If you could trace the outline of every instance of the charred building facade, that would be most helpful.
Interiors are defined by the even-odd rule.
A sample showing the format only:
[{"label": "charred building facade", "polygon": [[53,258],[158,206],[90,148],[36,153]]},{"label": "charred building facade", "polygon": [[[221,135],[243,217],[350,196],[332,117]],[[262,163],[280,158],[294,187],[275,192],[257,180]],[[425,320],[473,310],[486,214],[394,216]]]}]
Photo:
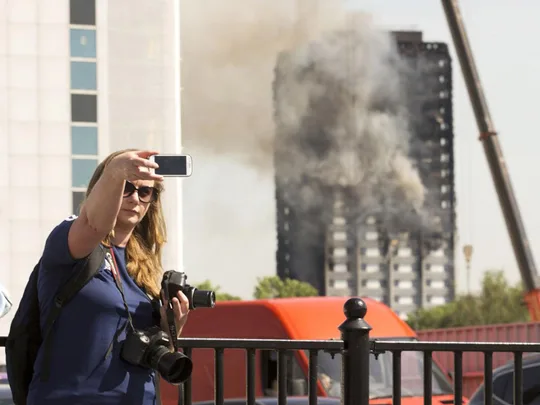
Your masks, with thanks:
[{"label": "charred building facade", "polygon": [[[327,178],[320,182],[309,172],[332,169],[314,167],[311,160],[290,152],[290,131],[302,127],[306,137],[317,140],[317,148],[304,148],[315,160],[321,157],[336,131],[327,134],[331,125],[325,123],[330,117],[303,117],[300,123],[291,124],[291,103],[304,104],[308,101],[288,100],[302,92],[291,88],[291,80],[299,80],[298,71],[291,72],[290,54],[283,54],[278,58],[274,83],[276,134],[275,171],[277,214],[277,275],[310,282],[323,295],[356,295],[374,298],[384,302],[404,318],[413,310],[445,303],[454,299],[454,243],[456,226],[455,209],[452,95],[452,66],[447,44],[424,42],[420,32],[394,32],[395,52],[409,74],[405,87],[406,99],[410,130],[405,149],[407,158],[413,165],[423,186],[423,212],[427,213],[429,226],[410,226],[407,221],[394,228],[388,226],[388,207],[378,203],[363,204],[362,199],[372,197],[374,192],[358,188],[351,192],[350,182],[330,184]],[[327,88],[329,100],[320,111],[338,108],[337,95]],[[382,202],[390,199],[399,200],[399,194],[383,194],[378,197]],[[377,180],[373,190],[380,190],[382,181]],[[300,137],[298,150],[302,152],[304,139]],[[396,218],[405,213],[394,209]],[[350,83],[337,88],[343,89],[355,85]],[[365,139],[360,147],[368,147]],[[290,182],[291,172],[296,182]],[[388,107],[378,105],[383,111]]]}]

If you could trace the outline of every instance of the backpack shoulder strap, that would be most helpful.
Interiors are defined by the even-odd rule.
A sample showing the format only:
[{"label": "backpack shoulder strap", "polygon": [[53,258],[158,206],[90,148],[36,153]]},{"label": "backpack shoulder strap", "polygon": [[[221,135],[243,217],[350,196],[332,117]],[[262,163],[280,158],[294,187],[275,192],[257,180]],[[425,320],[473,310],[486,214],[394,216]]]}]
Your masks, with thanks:
[{"label": "backpack shoulder strap", "polygon": [[98,273],[105,258],[105,253],[104,248],[99,244],[90,255],[78,264],[82,267],[75,269],[72,277],[60,288],[55,298],[55,305],[62,307],[66,305],[77,293],[81,289]]},{"label": "backpack shoulder strap", "polygon": [[44,329],[44,338],[47,337],[61,310],[98,272],[102,264],[105,257],[105,252],[100,243],[88,257],[81,261],[76,265],[71,277],[60,287],[54,298],[53,303],[54,304],[49,313]]},{"label": "backpack shoulder strap", "polygon": [[99,271],[105,257],[105,252],[100,243],[86,259],[82,260],[76,265],[72,275],[59,289],[53,300],[53,305],[51,308],[44,327],[43,339],[45,352],[43,360],[42,381],[48,381],[50,370],[51,343],[50,334],[55,323],[62,309]]}]

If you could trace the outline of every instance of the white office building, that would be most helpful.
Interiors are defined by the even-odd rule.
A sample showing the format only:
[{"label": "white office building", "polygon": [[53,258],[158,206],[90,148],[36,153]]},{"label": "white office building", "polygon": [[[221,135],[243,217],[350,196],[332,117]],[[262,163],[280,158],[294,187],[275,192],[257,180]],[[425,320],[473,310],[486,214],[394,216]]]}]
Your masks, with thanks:
[{"label": "white office building", "polygon": [[[46,237],[54,226],[77,209],[83,198],[87,183],[98,162],[111,152],[125,147],[148,148],[178,152],[179,130],[176,67],[178,37],[175,33],[175,0],[1,0],[0,5],[0,188],[0,282],[7,287],[17,305],[29,275],[41,254]],[[178,182],[171,182],[167,185],[166,208],[169,227],[181,229],[181,205]],[[180,237],[171,233],[165,261],[174,265],[182,253]],[[7,333],[15,309],[0,322],[0,336]]]}]

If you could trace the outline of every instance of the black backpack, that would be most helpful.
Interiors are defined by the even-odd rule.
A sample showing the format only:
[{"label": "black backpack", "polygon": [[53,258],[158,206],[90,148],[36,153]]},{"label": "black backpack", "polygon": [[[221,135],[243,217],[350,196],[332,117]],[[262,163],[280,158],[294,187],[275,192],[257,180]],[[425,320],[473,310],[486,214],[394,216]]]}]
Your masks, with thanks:
[{"label": "black backpack", "polygon": [[9,383],[12,392],[13,400],[16,405],[26,405],[29,386],[33,377],[34,365],[40,346],[45,343],[43,372],[41,378],[45,382],[49,375],[50,353],[50,332],[61,310],[75,295],[81,289],[97,274],[103,262],[105,255],[104,249],[99,245],[86,259],[79,261],[72,275],[62,286],[56,294],[44,328],[44,333],[42,334],[40,324],[40,315],[37,284],[40,261],[36,265],[31,273],[18,308],[12,321],[6,343],[6,366]]}]

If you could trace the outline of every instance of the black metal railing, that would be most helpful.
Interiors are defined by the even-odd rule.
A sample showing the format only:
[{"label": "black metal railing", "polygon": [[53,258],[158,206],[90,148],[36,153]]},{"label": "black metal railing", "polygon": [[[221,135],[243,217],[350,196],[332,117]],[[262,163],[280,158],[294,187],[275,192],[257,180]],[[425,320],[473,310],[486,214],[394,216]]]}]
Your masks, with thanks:
[{"label": "black metal railing", "polygon": [[[540,344],[532,343],[441,342],[426,342],[406,340],[370,340],[371,328],[364,319],[367,311],[366,303],[359,298],[351,298],[344,304],[345,321],[338,327],[341,333],[341,340],[316,340],[218,339],[181,338],[178,343],[189,357],[194,349],[215,349],[215,388],[214,397],[215,405],[224,405],[224,351],[230,349],[244,349],[246,353],[246,405],[256,405],[255,375],[256,350],[272,350],[278,352],[278,405],[287,405],[287,379],[286,370],[287,352],[295,350],[306,350],[309,354],[309,361],[307,377],[308,405],[317,405],[318,359],[320,351],[342,355],[341,389],[341,405],[368,405],[370,401],[370,358],[386,353],[392,353],[392,391],[391,398],[394,405],[401,405],[402,393],[402,380],[401,358],[403,352],[423,352],[423,405],[432,405],[433,379],[433,353],[441,351],[454,353],[453,395],[453,405],[463,405],[463,352],[483,352],[485,357],[484,366],[485,388],[484,405],[493,405],[493,352],[514,352],[514,405],[523,405],[523,353],[540,352]],[[183,392],[179,398],[179,404],[192,405],[192,384],[189,379],[183,386]]]},{"label": "black metal railing", "polygon": [[[309,364],[308,381],[309,405],[316,405],[318,375],[317,371],[318,351],[341,353],[344,347],[342,340],[308,340],[254,339],[211,339],[181,338],[178,345],[183,348],[185,353],[188,357],[192,357],[192,349],[214,349],[215,366],[214,370],[215,392],[215,405],[224,405],[224,349],[244,349],[246,353],[246,402],[250,405],[255,405],[256,391],[256,383],[255,379],[256,373],[255,366],[256,350],[271,350],[277,352],[278,382],[278,404],[286,404],[287,388],[287,366],[288,352],[298,350],[305,350],[309,352]],[[178,403],[185,405],[192,405],[192,383],[190,378],[183,386],[183,394]]]},{"label": "black metal railing", "polygon": [[[180,338],[178,342],[180,347],[188,357],[192,357],[194,349],[214,349],[214,397],[215,405],[225,405],[225,395],[224,355],[226,350],[241,349],[245,351],[246,382],[245,397],[246,405],[256,405],[256,357],[257,351],[266,350],[277,352],[277,405],[286,405],[288,393],[287,362],[290,353],[294,351],[308,352],[307,383],[306,391],[309,405],[318,405],[319,355],[323,352],[341,356],[341,389],[340,393],[342,405],[368,405],[370,401],[370,361],[389,352],[392,357],[392,376],[391,393],[386,398],[392,399],[393,405],[401,405],[402,395],[402,352],[423,352],[423,385],[422,396],[424,405],[432,405],[433,387],[433,352],[454,352],[453,391],[449,388],[454,400],[444,404],[462,405],[463,395],[463,354],[467,352],[484,352],[484,384],[485,388],[484,405],[493,405],[493,354],[497,352],[514,352],[513,395],[513,405],[530,405],[523,402],[523,353],[540,352],[540,343],[495,343],[473,342],[426,342],[407,340],[370,340],[370,327],[364,319],[367,309],[365,302],[359,298],[351,298],[344,304],[345,321],[337,327],[341,333],[341,339],[331,340],[241,339]],[[180,386],[179,404],[192,405],[192,381],[190,379]],[[5,346],[6,337],[0,337],[0,346]]]},{"label": "black metal railing", "polygon": [[[317,405],[318,359],[318,352],[341,353],[343,357],[342,374],[346,376],[357,375],[361,373],[369,373],[369,361],[370,349],[369,332],[371,328],[364,320],[367,309],[363,299],[349,299],[344,306],[345,320],[339,327],[342,340],[289,340],[279,339],[275,340],[265,339],[212,339],[180,338],[178,344],[187,356],[191,357],[193,349],[211,348],[215,350],[215,405],[224,405],[223,385],[224,381],[223,368],[223,357],[225,349],[246,349],[246,393],[247,405],[255,405],[255,358],[256,350],[273,350],[278,352],[277,368],[278,385],[278,404],[283,405],[287,404],[287,352],[294,350],[306,350],[309,354],[308,379],[308,405]],[[343,384],[343,392],[344,404],[349,405],[369,402],[369,386],[360,381],[351,379]],[[180,394],[179,403],[183,405],[192,405],[192,390],[191,379],[184,383],[183,395]],[[363,357],[367,353],[367,363]]]},{"label": "black metal railing", "polygon": [[[371,344],[371,351],[376,354],[391,352],[394,359],[394,381],[401,376],[400,363],[399,359],[403,351],[418,351],[424,353],[424,393],[432,393],[432,356],[434,352],[454,352],[454,371],[453,375],[454,385],[454,405],[461,405],[463,397],[463,352],[484,352],[484,404],[489,405],[493,403],[493,354],[499,352],[514,353],[513,378],[513,405],[523,405],[523,353],[540,353],[540,343],[503,343],[481,342],[444,342],[396,341],[381,341],[373,340]],[[393,384],[393,405],[401,405],[401,384]],[[432,405],[432,395],[424,395],[424,405]],[[537,380],[540,384],[540,374]]]}]

